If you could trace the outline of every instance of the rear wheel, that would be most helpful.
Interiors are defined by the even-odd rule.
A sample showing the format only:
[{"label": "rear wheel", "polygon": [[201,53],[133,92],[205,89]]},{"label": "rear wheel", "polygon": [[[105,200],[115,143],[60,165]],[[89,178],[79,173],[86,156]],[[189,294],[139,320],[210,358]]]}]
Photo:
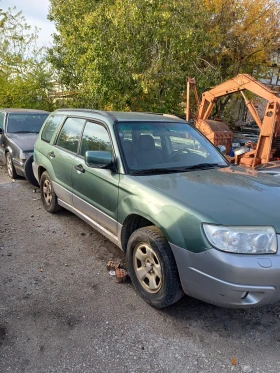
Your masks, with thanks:
[{"label": "rear wheel", "polygon": [[11,179],[16,179],[18,175],[17,174],[15,170],[15,167],[14,167],[11,155],[8,151],[6,154],[6,162],[7,170],[8,174]]},{"label": "rear wheel", "polygon": [[42,203],[47,211],[53,213],[57,212],[61,210],[61,205],[60,207],[57,201],[57,197],[54,191],[52,183],[49,175],[45,170],[42,175],[40,181],[40,187]]},{"label": "rear wheel", "polygon": [[139,229],[132,234],[128,241],[127,254],[127,260],[129,273],[133,284],[135,288],[144,299],[148,303],[157,308],[161,308],[166,307],[178,301],[183,296],[176,263],[172,252],[168,242],[158,227],[150,226]]}]

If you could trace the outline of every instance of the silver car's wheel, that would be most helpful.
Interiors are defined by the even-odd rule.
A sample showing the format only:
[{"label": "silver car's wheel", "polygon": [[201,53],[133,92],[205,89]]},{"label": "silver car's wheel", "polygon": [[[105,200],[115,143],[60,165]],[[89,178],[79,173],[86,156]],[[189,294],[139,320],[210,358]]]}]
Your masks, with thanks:
[{"label": "silver car's wheel", "polygon": [[162,269],[158,258],[156,253],[150,246],[145,243],[141,243],[135,247],[133,258],[133,262],[134,270],[139,282],[145,290],[151,293],[155,293],[159,291],[161,287],[162,283]]},{"label": "silver car's wheel", "polygon": [[9,152],[7,152],[6,155],[6,162],[7,170],[8,174],[11,179],[15,179],[17,176],[12,160],[12,158]]}]

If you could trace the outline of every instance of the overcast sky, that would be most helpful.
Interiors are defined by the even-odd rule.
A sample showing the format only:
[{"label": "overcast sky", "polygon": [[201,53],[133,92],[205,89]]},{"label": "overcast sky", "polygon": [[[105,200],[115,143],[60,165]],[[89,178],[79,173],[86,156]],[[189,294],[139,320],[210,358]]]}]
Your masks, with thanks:
[{"label": "overcast sky", "polygon": [[11,8],[16,7],[17,11],[22,11],[22,15],[26,18],[27,24],[33,27],[37,26],[37,27],[41,29],[39,33],[38,45],[50,46],[52,42],[51,34],[54,33],[55,29],[53,25],[47,18],[49,4],[49,0],[0,0],[0,8],[6,11],[9,7]]}]

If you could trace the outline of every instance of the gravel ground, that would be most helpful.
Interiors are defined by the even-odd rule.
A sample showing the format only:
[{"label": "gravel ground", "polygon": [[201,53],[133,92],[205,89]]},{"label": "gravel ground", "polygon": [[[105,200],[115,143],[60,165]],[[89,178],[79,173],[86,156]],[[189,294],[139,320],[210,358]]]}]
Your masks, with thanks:
[{"label": "gravel ground", "polygon": [[186,297],[174,306],[159,311],[146,304],[135,292],[130,283],[119,284],[107,273],[106,264],[109,259],[122,259],[121,251],[97,232],[67,210],[57,214],[48,214],[41,205],[40,196],[26,180],[20,179],[13,182],[9,179],[4,168],[0,168],[0,203],[1,213],[0,236],[0,372],[55,373],[73,372],[78,373],[107,372],[135,373],[250,372],[280,372],[280,305],[245,310],[223,309]]}]

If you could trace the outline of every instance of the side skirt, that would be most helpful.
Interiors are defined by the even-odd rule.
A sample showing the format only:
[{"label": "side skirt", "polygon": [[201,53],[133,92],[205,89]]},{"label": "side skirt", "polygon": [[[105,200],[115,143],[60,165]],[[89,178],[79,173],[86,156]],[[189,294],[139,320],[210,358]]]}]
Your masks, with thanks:
[{"label": "side skirt", "polygon": [[58,204],[64,208],[70,211],[76,215],[103,235],[121,249],[121,243],[118,237],[113,234],[96,222],[78,210],[76,208],[65,202],[60,199],[58,199]]}]

